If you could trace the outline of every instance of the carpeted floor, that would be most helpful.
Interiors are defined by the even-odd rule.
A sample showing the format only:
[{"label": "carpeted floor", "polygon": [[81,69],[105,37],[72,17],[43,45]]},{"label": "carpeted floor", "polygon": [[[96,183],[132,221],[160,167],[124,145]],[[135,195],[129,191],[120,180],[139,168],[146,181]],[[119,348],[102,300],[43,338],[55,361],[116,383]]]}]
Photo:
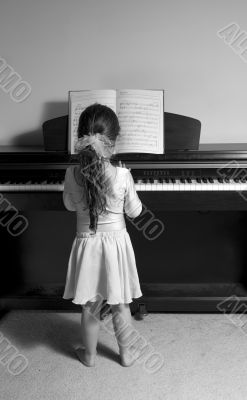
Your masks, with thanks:
[{"label": "carpeted floor", "polygon": [[73,347],[80,343],[80,313],[70,313],[15,310],[0,319],[0,400],[9,400],[64,399],[69,400],[90,399],[144,400],[148,399],[157,400],[246,400],[247,396],[246,376],[247,372],[247,329],[240,328],[247,320],[243,314],[240,325],[239,315],[207,314],[150,314],[140,321],[133,319],[133,327],[147,350],[132,367],[122,367],[119,363],[117,352],[118,348],[111,324],[111,316],[102,321],[98,346],[98,354],[95,367],[89,368],[80,363],[73,353]]}]

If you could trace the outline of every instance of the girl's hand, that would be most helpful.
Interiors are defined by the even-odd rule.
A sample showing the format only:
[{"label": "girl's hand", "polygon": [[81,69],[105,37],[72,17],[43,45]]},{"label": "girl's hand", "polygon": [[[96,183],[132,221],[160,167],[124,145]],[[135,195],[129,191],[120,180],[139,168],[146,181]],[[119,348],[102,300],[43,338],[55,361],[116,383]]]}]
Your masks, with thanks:
[{"label": "girl's hand", "polygon": [[[123,164],[120,159],[119,161],[119,167],[122,167],[127,168],[124,162]],[[128,168],[130,172],[131,169],[132,168]]]}]

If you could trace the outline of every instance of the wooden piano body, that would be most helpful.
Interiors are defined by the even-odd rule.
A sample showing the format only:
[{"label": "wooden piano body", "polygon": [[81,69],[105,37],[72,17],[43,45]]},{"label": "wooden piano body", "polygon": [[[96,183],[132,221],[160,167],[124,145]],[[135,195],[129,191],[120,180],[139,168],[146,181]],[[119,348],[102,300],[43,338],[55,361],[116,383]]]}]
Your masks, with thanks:
[{"label": "wooden piano body", "polygon": [[[202,145],[198,151],[170,151],[163,155],[123,155],[115,158],[124,161],[131,170],[139,196],[145,207],[141,219],[132,221],[127,218],[126,223],[135,251],[138,270],[143,296],[131,303],[132,309],[142,302],[149,311],[182,312],[218,312],[229,303],[233,306],[240,305],[247,300],[247,245],[247,145],[222,145]],[[70,156],[65,151],[49,152],[34,148],[15,148],[1,147],[0,153],[0,232],[2,256],[1,262],[0,307],[57,309],[78,310],[78,306],[67,300],[62,299],[69,255],[75,235],[75,213],[67,211],[64,207],[62,199],[63,181],[66,168],[70,165],[78,163],[76,156]],[[14,215],[16,209],[16,215],[25,217],[28,222],[27,228],[20,234],[15,236],[11,234],[8,223]],[[3,199],[7,199],[11,208],[4,206]],[[156,226],[156,232],[152,237],[152,228]],[[158,229],[162,224],[165,229]]]}]

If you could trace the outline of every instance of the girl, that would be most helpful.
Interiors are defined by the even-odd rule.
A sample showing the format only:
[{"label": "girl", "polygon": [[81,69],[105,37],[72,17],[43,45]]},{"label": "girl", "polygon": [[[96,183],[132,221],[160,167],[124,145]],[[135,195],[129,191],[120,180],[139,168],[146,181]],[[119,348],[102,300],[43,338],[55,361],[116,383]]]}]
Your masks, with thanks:
[{"label": "girl", "polygon": [[142,204],[136,192],[133,179],[129,170],[121,165],[114,167],[110,161],[114,151],[115,142],[120,130],[118,119],[113,110],[100,104],[96,103],[84,109],[79,118],[77,148],[80,164],[66,169],[63,197],[65,207],[71,211],[76,211],[77,219],[77,230],[69,260],[65,287],[63,299],[72,299],[73,303],[82,305],[81,323],[82,337],[85,348],[77,348],[76,353],[82,363],[88,366],[94,366],[100,321],[100,303],[105,300],[111,307],[114,330],[119,348],[121,366],[131,366],[134,361],[130,356],[126,348],[126,341],[120,331],[120,321],[124,321],[131,327],[131,315],[129,305],[133,298],[142,297],[132,244],[125,225],[124,211],[131,219],[136,217],[142,212]]}]

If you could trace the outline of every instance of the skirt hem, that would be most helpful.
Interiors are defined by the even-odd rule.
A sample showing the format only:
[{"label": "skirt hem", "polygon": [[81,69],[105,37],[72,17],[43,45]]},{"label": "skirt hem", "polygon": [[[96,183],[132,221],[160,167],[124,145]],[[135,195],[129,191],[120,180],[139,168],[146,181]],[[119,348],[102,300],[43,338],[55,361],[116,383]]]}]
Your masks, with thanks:
[{"label": "skirt hem", "polygon": [[[105,300],[107,304],[111,305],[124,304],[129,304],[133,302],[132,298],[133,299],[136,299],[141,297],[144,295],[142,294],[140,295],[136,295],[131,297],[131,298],[124,300],[120,299],[119,301],[114,302],[111,300],[103,299]],[[67,300],[71,300],[72,302],[73,303],[77,305],[84,305],[89,301],[95,297],[96,296],[93,296],[87,299],[83,299],[81,300],[74,298],[74,300],[72,296],[70,297],[63,297],[63,299]],[[93,300],[96,301],[98,300]]]}]

